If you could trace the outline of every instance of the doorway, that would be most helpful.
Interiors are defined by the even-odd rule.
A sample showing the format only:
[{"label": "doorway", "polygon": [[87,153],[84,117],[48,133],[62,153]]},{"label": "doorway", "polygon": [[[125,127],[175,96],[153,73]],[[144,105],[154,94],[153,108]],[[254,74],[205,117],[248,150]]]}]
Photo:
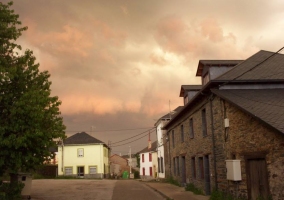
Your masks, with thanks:
[{"label": "doorway", "polygon": [[186,183],[186,161],[185,156],[180,157],[182,158],[181,161],[181,173],[182,183],[185,187]]},{"label": "doorway", "polygon": [[247,162],[247,177],[248,195],[249,199],[253,200],[256,199],[261,198],[265,199],[269,197],[269,189],[268,178],[266,162],[264,158],[259,158],[257,159],[248,159]]},{"label": "doorway", "polygon": [[84,176],[84,166],[78,166],[77,169],[77,176],[81,178],[85,177]]},{"label": "doorway", "polygon": [[206,195],[210,195],[211,193],[210,175],[210,170],[209,159],[209,155],[205,155],[204,158],[204,175],[205,187],[205,191]]}]

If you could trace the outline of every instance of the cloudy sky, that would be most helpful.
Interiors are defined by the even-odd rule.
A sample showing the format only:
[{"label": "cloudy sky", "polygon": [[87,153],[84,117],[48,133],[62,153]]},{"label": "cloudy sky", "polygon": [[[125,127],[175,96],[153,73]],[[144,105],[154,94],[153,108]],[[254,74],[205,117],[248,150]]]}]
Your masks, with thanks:
[{"label": "cloudy sky", "polygon": [[[200,78],[195,78],[198,61],[202,59],[245,59],[260,50],[276,51],[284,45],[284,1],[280,0],[271,1],[263,0],[248,1],[244,0],[194,0],[143,0],[81,0],[15,0],[12,7],[19,16],[22,23],[29,28],[18,41],[24,49],[32,49],[40,65],[40,70],[47,70],[51,73],[52,88],[52,96],[58,96],[62,103],[60,107],[68,135],[84,131],[105,142],[111,141],[113,143],[138,135],[131,140],[126,140],[113,146],[113,153],[127,154],[130,145],[133,153],[147,146],[147,136],[132,143],[124,144],[147,134],[147,129],[153,127],[157,119],[176,107],[182,105],[182,100],[179,96],[180,86],[187,84],[200,84]],[[150,137],[155,140],[153,132]]]}]

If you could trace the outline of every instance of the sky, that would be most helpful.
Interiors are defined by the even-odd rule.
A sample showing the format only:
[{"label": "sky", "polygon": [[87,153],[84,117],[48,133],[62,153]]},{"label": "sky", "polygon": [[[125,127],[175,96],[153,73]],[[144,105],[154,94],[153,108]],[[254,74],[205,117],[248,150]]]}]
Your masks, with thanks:
[{"label": "sky", "polygon": [[[131,148],[132,154],[146,147],[148,143],[148,130],[154,126],[158,119],[178,106],[182,106],[183,102],[179,94],[181,85],[200,84],[201,80],[196,74],[198,61],[202,59],[246,59],[260,50],[276,51],[284,46],[284,1],[280,0],[271,1],[263,0],[248,1],[244,0],[148,0],[59,0],[15,0],[12,9],[20,16],[19,20],[29,29],[16,41],[25,49],[32,49],[42,72],[46,69],[50,73],[52,96],[58,96],[62,103],[60,108],[66,129],[67,136],[84,131],[107,144],[111,143],[113,154],[127,154]],[[151,130],[150,137],[152,142],[156,140],[155,132]],[[9,2],[2,0],[3,3]]]}]

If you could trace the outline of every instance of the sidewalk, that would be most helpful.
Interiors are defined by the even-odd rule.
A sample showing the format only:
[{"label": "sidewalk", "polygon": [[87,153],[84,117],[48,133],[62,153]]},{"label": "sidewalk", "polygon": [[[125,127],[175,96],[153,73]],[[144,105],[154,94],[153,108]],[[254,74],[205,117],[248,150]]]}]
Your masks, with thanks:
[{"label": "sidewalk", "polygon": [[179,187],[172,184],[159,182],[142,182],[144,183],[149,187],[156,191],[165,197],[165,198],[173,200],[209,200],[210,196],[196,195],[189,191],[184,191],[186,190],[182,187]]}]

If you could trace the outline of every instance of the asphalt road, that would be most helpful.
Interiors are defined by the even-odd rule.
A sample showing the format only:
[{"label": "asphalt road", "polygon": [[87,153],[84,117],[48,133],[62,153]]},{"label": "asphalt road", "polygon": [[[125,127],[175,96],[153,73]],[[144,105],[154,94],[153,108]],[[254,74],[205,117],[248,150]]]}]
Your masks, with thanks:
[{"label": "asphalt road", "polygon": [[115,184],[115,188],[114,188],[112,200],[160,200],[164,199],[159,193],[155,192],[155,191],[144,184],[138,181],[132,180],[121,180],[123,181],[119,181]]},{"label": "asphalt road", "polygon": [[144,184],[138,181],[134,180],[107,180],[69,179],[60,180],[48,179],[42,180],[32,180],[31,197],[32,200],[135,200],[159,200],[164,199],[162,196]]}]

